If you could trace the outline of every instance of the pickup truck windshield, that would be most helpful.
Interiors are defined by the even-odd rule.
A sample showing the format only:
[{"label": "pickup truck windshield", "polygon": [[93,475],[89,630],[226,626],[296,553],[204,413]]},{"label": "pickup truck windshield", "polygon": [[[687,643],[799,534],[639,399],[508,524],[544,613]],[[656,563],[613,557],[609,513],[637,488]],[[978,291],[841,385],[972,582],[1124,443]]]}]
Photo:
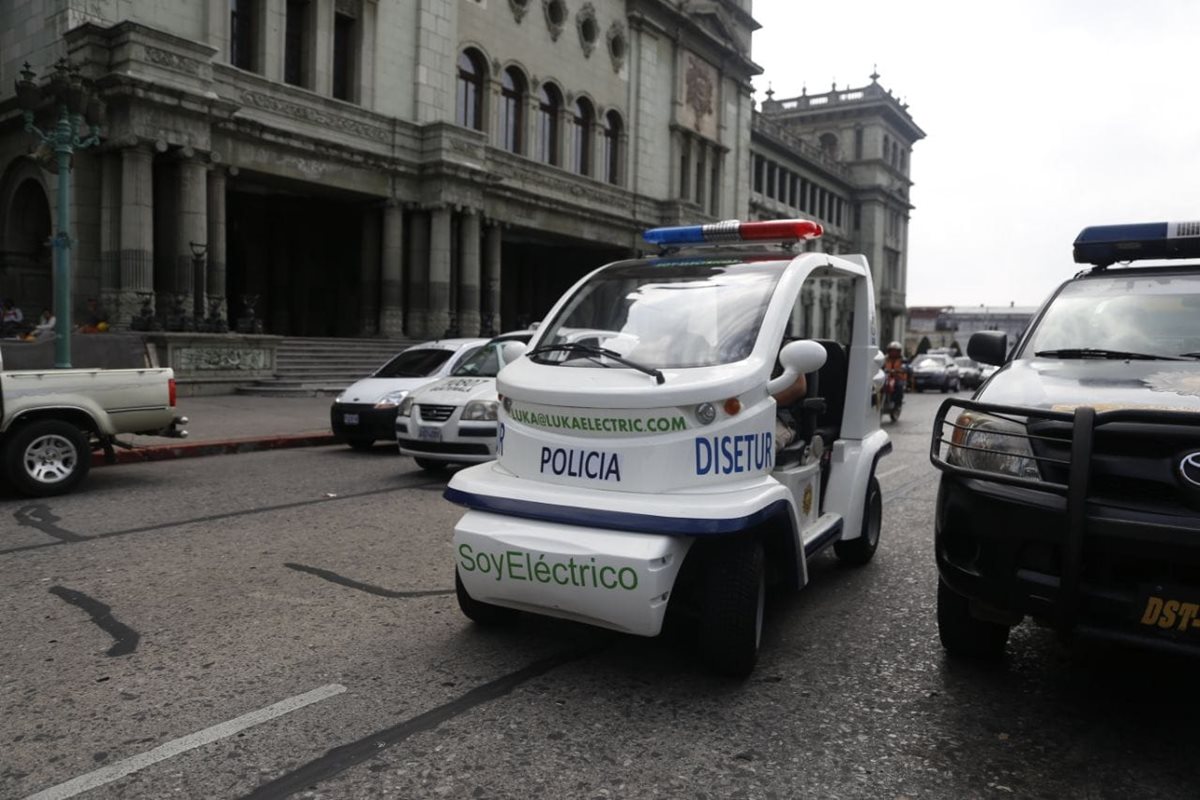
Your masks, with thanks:
[{"label": "pickup truck windshield", "polygon": [[[753,349],[771,296],[789,261],[775,260],[758,262],[675,260],[668,259],[613,266],[596,274],[576,291],[538,340],[540,348],[578,339],[580,329],[588,330],[588,341],[648,369],[702,367],[730,363],[747,358]],[[599,356],[575,355],[560,362],[565,366],[596,367]]]},{"label": "pickup truck windshield", "polygon": [[1067,284],[1054,299],[1022,352],[1025,358],[1040,353],[1049,357],[1078,358],[1100,357],[1104,352],[1134,357],[1163,359],[1192,358],[1200,349],[1200,275],[1150,275],[1142,277],[1124,275],[1110,278],[1087,278]]}]

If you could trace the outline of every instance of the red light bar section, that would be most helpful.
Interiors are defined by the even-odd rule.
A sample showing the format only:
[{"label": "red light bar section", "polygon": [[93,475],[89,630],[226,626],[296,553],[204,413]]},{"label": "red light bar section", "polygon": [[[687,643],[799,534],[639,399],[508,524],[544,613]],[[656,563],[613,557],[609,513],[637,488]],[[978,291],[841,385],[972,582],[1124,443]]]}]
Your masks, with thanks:
[{"label": "red light bar section", "polygon": [[740,238],[745,241],[752,241],[771,240],[775,241],[806,240],[820,237],[823,233],[823,225],[810,220],[791,219],[789,220],[779,220],[741,223],[739,227]]}]

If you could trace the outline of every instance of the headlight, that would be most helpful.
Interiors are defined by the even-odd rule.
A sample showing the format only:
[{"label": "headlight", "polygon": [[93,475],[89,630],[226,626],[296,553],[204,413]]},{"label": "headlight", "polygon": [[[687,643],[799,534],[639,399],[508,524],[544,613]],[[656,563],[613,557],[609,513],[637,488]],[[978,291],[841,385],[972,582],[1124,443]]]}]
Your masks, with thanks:
[{"label": "headlight", "polygon": [[336,396],[333,401],[334,404],[339,404],[343,402],[345,396],[344,393]]},{"label": "headlight", "polygon": [[410,396],[406,396],[399,404],[397,411],[397,417],[410,417],[413,404],[413,398]]},{"label": "headlight", "polygon": [[996,473],[1037,480],[1041,477],[1028,437],[1028,431],[1023,423],[977,412],[964,412],[958,417],[946,458],[949,464],[963,468]]},{"label": "headlight", "polygon": [[399,390],[388,393],[375,404],[374,408],[378,410],[383,410],[395,408],[401,404],[410,393],[406,390]]},{"label": "headlight", "polygon": [[498,405],[497,401],[485,400],[476,400],[468,403],[465,407],[462,414],[461,419],[465,421],[495,421],[497,418],[497,409]]}]

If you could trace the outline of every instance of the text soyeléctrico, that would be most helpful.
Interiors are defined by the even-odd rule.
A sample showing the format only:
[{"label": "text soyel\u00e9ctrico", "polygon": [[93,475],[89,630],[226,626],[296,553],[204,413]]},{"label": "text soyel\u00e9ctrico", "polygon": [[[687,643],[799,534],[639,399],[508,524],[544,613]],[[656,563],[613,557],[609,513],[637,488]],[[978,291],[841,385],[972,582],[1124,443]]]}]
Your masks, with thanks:
[{"label": "text soyel\u00e9ctrico", "polygon": [[596,565],[594,556],[587,563],[570,558],[566,561],[547,559],[545,554],[534,555],[526,551],[507,550],[502,553],[475,552],[469,544],[462,543],[458,549],[460,567],[466,572],[478,572],[485,575],[494,575],[497,582],[503,579],[588,588],[634,591],[638,584],[637,571],[627,566],[618,568],[610,565]]},{"label": "text soyel\u00e9ctrico", "polygon": [[530,411],[514,407],[509,413],[512,419],[519,423],[543,428],[610,433],[662,433],[687,430],[687,422],[683,416],[635,418],[609,417],[597,417],[554,414]]}]

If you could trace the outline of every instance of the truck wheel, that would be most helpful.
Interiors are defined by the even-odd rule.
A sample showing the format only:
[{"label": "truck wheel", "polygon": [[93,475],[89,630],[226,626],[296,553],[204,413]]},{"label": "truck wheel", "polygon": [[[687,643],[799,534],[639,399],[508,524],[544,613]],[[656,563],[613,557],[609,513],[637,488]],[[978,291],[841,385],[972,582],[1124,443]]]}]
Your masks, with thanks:
[{"label": "truck wheel", "polygon": [[415,457],[414,460],[418,467],[429,473],[441,473],[446,467],[446,463],[436,460],[419,457]]},{"label": "truck wheel", "polygon": [[971,615],[968,599],[953,590],[939,577],[937,596],[937,619],[940,640],[947,653],[952,656],[993,662],[998,661],[1003,657],[1011,627],[1003,624],[978,619]]},{"label": "truck wheel", "polygon": [[34,421],[22,426],[14,432],[3,455],[4,466],[10,481],[19,493],[29,496],[40,497],[64,494],[70,491],[84,479],[90,469],[91,457],[88,435],[72,424],[60,420],[46,419]]},{"label": "truck wheel", "polygon": [[757,539],[743,538],[717,544],[705,550],[701,588],[701,609],[699,643],[702,656],[712,670],[720,674],[741,678],[749,675],[754,669],[761,640],[766,594],[763,546]]},{"label": "truck wheel", "polygon": [[456,593],[459,606],[464,615],[477,624],[488,626],[508,624],[514,622],[519,612],[515,610],[474,600],[467,592],[456,569],[455,580]]},{"label": "truck wheel", "polygon": [[357,451],[368,451],[374,448],[374,439],[358,438],[350,438],[345,441],[351,448]]},{"label": "truck wheel", "polygon": [[880,537],[882,520],[882,498],[880,484],[873,473],[869,480],[863,510],[861,535],[854,539],[834,542],[835,555],[843,562],[855,566],[864,565],[872,559],[877,549]]}]

